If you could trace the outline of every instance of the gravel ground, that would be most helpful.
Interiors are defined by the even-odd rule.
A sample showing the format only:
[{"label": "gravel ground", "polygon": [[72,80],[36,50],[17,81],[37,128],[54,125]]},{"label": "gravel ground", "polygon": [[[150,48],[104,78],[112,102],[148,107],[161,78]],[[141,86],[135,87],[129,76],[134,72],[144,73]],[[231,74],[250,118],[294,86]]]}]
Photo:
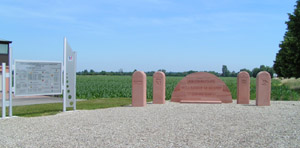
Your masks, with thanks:
[{"label": "gravel ground", "polygon": [[279,101],[272,101],[270,107],[259,107],[255,106],[252,100],[250,105],[239,105],[235,102],[231,104],[183,104],[168,102],[163,105],[149,104],[145,107],[122,107],[87,111],[83,110],[72,112],[61,113],[53,116],[26,118],[19,117],[0,120],[0,147],[72,147],[107,147],[111,148],[118,147],[138,147],[136,148],[149,147],[161,148],[168,147],[193,147],[197,148],[202,147],[261,147],[300,147],[300,102],[291,101],[287,102]]}]

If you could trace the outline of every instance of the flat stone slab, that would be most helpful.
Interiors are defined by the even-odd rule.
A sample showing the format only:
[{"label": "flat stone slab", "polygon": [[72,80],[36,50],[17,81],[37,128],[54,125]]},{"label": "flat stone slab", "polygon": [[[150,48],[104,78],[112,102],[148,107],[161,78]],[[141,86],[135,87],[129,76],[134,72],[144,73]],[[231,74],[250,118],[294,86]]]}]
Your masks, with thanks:
[{"label": "flat stone slab", "polygon": [[181,100],[180,103],[192,103],[207,104],[220,104],[223,102],[221,101],[208,101],[194,100]]}]

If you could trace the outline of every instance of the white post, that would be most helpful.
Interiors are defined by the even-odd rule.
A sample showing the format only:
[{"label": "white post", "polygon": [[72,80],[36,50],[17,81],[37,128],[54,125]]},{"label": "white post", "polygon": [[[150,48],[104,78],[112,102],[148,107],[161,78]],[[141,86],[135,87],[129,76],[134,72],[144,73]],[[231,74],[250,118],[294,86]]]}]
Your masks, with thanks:
[{"label": "white post", "polygon": [[13,116],[12,113],[13,115],[12,110],[12,77],[13,79],[12,74],[12,66],[13,68],[12,63],[12,48],[9,48],[9,116],[11,117]]},{"label": "white post", "polygon": [[73,106],[74,104],[73,108],[75,112],[76,109],[76,102],[77,102],[76,98],[77,100],[76,95],[76,74],[77,60],[77,54],[78,53],[74,52],[74,74],[75,72],[74,77],[74,93],[75,91],[74,99],[73,104],[74,102]]},{"label": "white post", "polygon": [[64,54],[63,59],[64,57],[63,68],[64,66],[63,71],[63,112],[66,112],[66,104],[67,102],[66,103],[67,98],[66,85],[66,64],[67,60],[66,53],[67,55],[66,50],[67,47],[66,42],[66,38],[64,38]]},{"label": "white post", "polygon": [[2,118],[5,118],[6,116],[6,64],[4,63],[2,63]]}]

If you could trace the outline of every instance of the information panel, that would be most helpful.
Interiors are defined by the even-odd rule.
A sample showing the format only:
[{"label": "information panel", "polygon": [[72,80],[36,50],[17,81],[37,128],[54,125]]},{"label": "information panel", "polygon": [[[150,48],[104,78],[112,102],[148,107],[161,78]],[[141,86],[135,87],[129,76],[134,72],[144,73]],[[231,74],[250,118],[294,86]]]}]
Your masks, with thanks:
[{"label": "information panel", "polygon": [[20,61],[16,60],[15,63],[14,84],[15,88],[15,96],[20,96],[41,95],[49,95],[62,94],[61,83],[62,85],[62,63],[60,62],[56,62],[34,61]]}]

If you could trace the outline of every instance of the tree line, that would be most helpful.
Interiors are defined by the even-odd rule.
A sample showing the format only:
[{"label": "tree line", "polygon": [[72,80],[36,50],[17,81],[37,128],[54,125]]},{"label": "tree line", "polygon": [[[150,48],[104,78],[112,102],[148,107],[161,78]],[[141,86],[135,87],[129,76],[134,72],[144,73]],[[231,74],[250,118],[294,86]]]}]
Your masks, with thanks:
[{"label": "tree line", "polygon": [[[247,71],[251,77],[256,77],[257,74],[261,71],[266,71],[270,73],[271,77],[273,77],[274,73],[274,72],[273,68],[268,66],[262,65],[258,68],[255,68],[251,70],[244,68],[242,69],[238,72],[233,71],[229,71],[226,65],[223,65],[222,68],[222,73],[217,72],[213,71],[196,71],[192,70],[183,72],[168,72],[164,69],[160,69],[157,71],[160,71],[164,72],[166,76],[185,76],[192,73],[199,72],[207,72],[215,75],[219,77],[237,77],[238,73],[241,71]],[[92,69],[90,70],[85,70],[78,72],[77,71],[77,75],[98,75],[123,76],[131,76],[136,70],[137,72],[136,68],[134,71],[130,72],[124,72],[121,68],[120,70],[116,72],[110,71],[111,72],[103,71],[97,72]],[[147,76],[153,76],[153,75],[156,71],[147,71],[149,72],[145,72]]]}]

